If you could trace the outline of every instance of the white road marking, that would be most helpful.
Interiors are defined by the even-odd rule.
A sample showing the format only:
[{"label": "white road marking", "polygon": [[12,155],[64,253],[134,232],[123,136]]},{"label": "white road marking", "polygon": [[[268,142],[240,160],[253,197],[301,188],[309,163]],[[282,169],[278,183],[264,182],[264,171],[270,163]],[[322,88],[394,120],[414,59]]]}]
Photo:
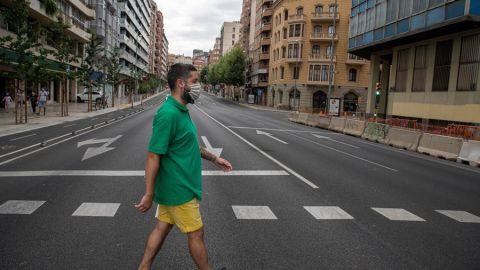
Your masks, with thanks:
[{"label": "white road marking", "polygon": [[14,200],[9,200],[0,206],[0,214],[19,214],[30,215],[46,202],[44,201],[34,201]]},{"label": "white road marking", "polygon": [[198,107],[198,106],[194,105],[198,110],[224,128],[244,142],[275,163],[291,174],[293,175],[312,188],[317,189],[318,187],[310,181],[305,178],[296,172],[292,169],[282,163],[266,153],[256,146],[229,128],[214,118]]},{"label": "white road marking", "polygon": [[99,147],[89,147],[84,154],[82,161],[89,159],[115,149],[115,147],[107,147],[109,146],[122,137],[122,135],[117,136],[113,138],[99,139],[92,139],[84,141],[78,143],[77,146],[79,148],[85,145],[97,144],[104,143],[104,144]]},{"label": "white road marking", "polygon": [[404,209],[388,208],[370,208],[373,210],[384,216],[390,220],[395,221],[425,221],[425,220],[415,215]]},{"label": "white road marking", "polygon": [[334,220],[345,219],[349,220],[354,218],[342,209],[340,207],[332,206],[304,206],[304,207],[311,215],[317,219],[322,220]]},{"label": "white road marking", "polygon": [[256,130],[275,131],[286,132],[290,132],[307,133],[311,133],[335,135],[344,135],[330,132],[325,132],[309,130],[301,130],[281,129],[270,128],[252,127],[248,127],[230,126],[226,126],[232,129],[239,129]]},{"label": "white road marking", "polygon": [[71,127],[76,125],[78,124],[70,124],[72,125],[63,126],[63,128]]},{"label": "white road marking", "polygon": [[232,208],[237,219],[261,220],[276,220],[277,218],[273,212],[272,212],[268,206],[232,206]]},{"label": "white road marking", "polygon": [[435,211],[459,222],[466,223],[480,223],[480,217],[477,216],[465,211],[442,210],[441,210],[437,210]]},{"label": "white road marking", "polygon": [[356,159],[361,160],[368,163],[384,168],[391,171],[398,172],[400,172],[399,171],[390,167],[371,161],[354,155],[325,145],[309,139],[304,138],[300,136],[290,133],[287,132],[287,134],[291,134],[290,135],[298,138],[312,143],[339,153],[349,156]]},{"label": "white road marking", "polygon": [[256,131],[257,135],[264,135],[279,142],[284,144],[288,144],[288,143],[282,140],[275,137],[271,134],[263,131],[257,130]]},{"label": "white road marking", "polygon": [[329,137],[316,134],[312,133],[312,135],[318,138],[327,140],[331,141],[347,146],[357,149],[361,148],[360,147],[352,145],[351,144],[345,143],[341,141],[335,140]]},{"label": "white road marking", "polygon": [[31,135],[24,136],[17,138],[9,140],[11,142],[23,139],[24,138],[32,137],[33,136],[37,135],[36,132],[35,134],[31,134]]},{"label": "white road marking", "polygon": [[[0,178],[15,177],[44,177],[67,176],[88,176],[111,177],[144,177],[145,173],[144,170],[132,171],[123,171],[101,170],[55,170],[51,171],[0,171]],[[285,176],[290,174],[283,170],[238,170],[236,171],[227,172],[219,171],[202,171],[202,176]]]},{"label": "white road marking", "polygon": [[82,203],[72,215],[73,216],[79,216],[100,217],[114,217],[120,205],[119,203]]},{"label": "white road marking", "polygon": [[94,121],[100,119],[98,118],[95,118],[91,119],[91,121]]},{"label": "white road marking", "polygon": [[212,153],[218,157],[220,157],[223,150],[223,148],[213,148],[209,141],[208,140],[206,136],[201,136],[202,141],[203,141],[205,146],[208,151]]}]

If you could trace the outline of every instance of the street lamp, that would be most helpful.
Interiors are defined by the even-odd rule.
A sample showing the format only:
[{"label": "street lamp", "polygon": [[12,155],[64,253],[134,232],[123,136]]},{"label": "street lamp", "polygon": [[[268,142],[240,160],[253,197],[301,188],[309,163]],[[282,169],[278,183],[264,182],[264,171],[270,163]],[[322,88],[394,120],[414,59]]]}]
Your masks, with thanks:
[{"label": "street lamp", "polygon": [[297,113],[298,111],[298,107],[299,107],[297,103],[297,74],[299,75],[298,69],[298,65],[300,54],[300,42],[299,40],[295,40],[296,43],[297,41],[298,48],[297,53],[296,64],[294,72],[294,108]]},{"label": "street lamp", "polygon": [[326,111],[327,114],[329,114],[330,106],[330,101],[332,89],[333,79],[333,64],[335,48],[336,25],[337,11],[337,0],[335,0],[334,7],[333,31],[331,38],[331,49],[330,54],[329,75],[329,82],[327,98]]}]

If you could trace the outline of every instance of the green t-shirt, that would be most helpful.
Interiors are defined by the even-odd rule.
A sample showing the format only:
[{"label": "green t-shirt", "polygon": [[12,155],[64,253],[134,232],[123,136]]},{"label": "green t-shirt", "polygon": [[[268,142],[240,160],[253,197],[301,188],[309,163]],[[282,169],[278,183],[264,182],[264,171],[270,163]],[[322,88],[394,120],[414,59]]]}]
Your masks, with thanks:
[{"label": "green t-shirt", "polygon": [[163,205],[181,205],[195,198],[201,200],[202,195],[201,184],[201,156],[197,136],[196,127],[191,119],[187,107],[181,104],[174,97],[169,97],[162,106],[158,109],[153,122],[153,129],[148,150],[153,153],[161,155],[159,171],[158,171],[155,184],[154,201]]}]

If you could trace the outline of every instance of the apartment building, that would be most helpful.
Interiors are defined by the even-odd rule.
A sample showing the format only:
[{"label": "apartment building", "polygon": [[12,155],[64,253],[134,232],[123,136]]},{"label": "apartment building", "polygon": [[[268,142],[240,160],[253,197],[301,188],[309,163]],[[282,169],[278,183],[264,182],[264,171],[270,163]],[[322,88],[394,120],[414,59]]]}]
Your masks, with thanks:
[{"label": "apartment building", "polygon": [[220,42],[220,48],[221,56],[223,56],[230,51],[230,49],[234,47],[239,42],[241,25],[240,22],[236,21],[238,22],[224,22],[221,29]]},{"label": "apartment building", "polygon": [[[368,94],[367,111],[371,116],[376,113],[380,116],[406,118],[433,124],[464,123],[480,124],[480,35],[480,1],[476,0],[384,0],[372,1],[352,0],[349,39],[349,49],[352,53],[371,60],[371,72],[368,83],[369,89]],[[375,96],[379,90],[380,98]],[[381,83],[377,90],[377,82]]]},{"label": "apartment building", "polygon": [[349,20],[351,7],[351,1],[338,1],[338,7],[330,0],[303,0],[301,1],[276,1],[273,5],[271,48],[269,56],[270,62],[268,105],[308,112],[325,112],[329,93],[331,100],[340,103],[339,110],[334,114],[354,114],[365,110],[366,103],[369,69],[368,61],[347,53],[348,43]]},{"label": "apartment building", "polygon": [[257,0],[243,0],[242,10],[241,17],[240,21],[241,25],[239,40],[239,43],[240,47],[244,50],[244,52],[248,53],[249,49],[250,28],[251,18],[251,6],[252,6],[251,2]]},{"label": "apartment building", "polygon": [[212,65],[217,63],[219,61],[221,54],[221,38],[219,37],[217,37],[212,51],[210,53],[209,51],[208,65]]}]

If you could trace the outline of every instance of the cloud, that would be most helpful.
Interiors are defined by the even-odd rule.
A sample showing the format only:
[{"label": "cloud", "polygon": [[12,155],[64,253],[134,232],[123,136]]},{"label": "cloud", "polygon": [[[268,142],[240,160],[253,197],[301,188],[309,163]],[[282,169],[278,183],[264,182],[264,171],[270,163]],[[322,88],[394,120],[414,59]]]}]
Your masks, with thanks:
[{"label": "cloud", "polygon": [[169,41],[169,53],[182,54],[191,56],[193,49],[201,49],[207,51],[213,48],[215,38],[220,36],[220,30],[224,21],[236,21],[240,20],[242,5],[242,0],[156,0],[158,7],[163,12],[166,36]]}]

